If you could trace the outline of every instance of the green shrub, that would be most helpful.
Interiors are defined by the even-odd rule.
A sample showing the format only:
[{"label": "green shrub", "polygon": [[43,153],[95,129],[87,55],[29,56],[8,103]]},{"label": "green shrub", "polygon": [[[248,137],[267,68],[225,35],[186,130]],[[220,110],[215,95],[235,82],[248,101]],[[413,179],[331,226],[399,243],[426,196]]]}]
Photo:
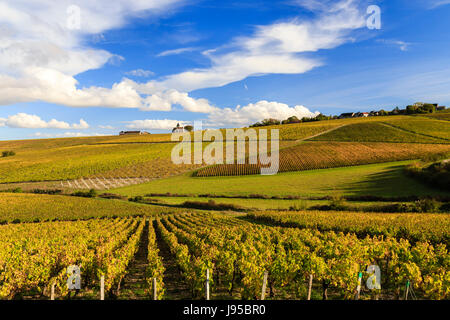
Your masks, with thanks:
[{"label": "green shrub", "polygon": [[17,154],[13,151],[3,151],[2,153],[2,157],[7,157],[16,155]]},{"label": "green shrub", "polygon": [[129,198],[129,201],[134,202],[141,202],[145,199],[141,196],[135,196],[137,197]]},{"label": "green shrub", "polygon": [[339,196],[334,196],[330,202],[329,206],[331,209],[332,210],[340,211],[341,210],[346,210],[347,207],[348,209],[348,205],[343,197]]},{"label": "green shrub", "polygon": [[242,207],[237,205],[231,204],[217,203],[213,200],[209,200],[208,202],[194,201],[186,201],[180,206],[183,207],[196,209],[209,210],[230,211],[242,211],[246,210]]},{"label": "green shrub", "polygon": [[431,199],[424,199],[415,202],[415,207],[417,211],[418,212],[427,213],[438,212],[439,210],[439,203]]},{"label": "green shrub", "polygon": [[62,190],[58,189],[35,189],[31,191],[33,192],[32,193],[38,194],[42,194],[57,195],[62,193]]},{"label": "green shrub", "polygon": [[450,202],[447,202],[443,204],[440,207],[440,211],[443,212],[449,213],[450,211]]},{"label": "green shrub", "polygon": [[82,197],[91,198],[95,198],[97,195],[97,193],[94,189],[90,189],[89,192],[86,192],[80,191],[70,194],[73,196]]},{"label": "green shrub", "polygon": [[98,196],[98,197],[106,199],[115,199],[122,200],[126,200],[128,199],[124,196],[119,195],[111,193],[103,193]]},{"label": "green shrub", "polygon": [[17,188],[9,189],[1,190],[0,192],[9,193],[21,193],[23,192],[21,188],[19,187]]}]

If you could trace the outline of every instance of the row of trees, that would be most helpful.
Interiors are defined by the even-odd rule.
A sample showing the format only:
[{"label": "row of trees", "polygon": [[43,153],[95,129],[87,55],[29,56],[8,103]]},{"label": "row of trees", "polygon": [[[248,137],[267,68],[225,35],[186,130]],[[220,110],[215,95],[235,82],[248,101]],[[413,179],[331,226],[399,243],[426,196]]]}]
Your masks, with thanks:
[{"label": "row of trees", "polygon": [[[444,107],[438,107],[438,104],[422,103],[416,103],[412,105],[408,105],[405,109],[400,109],[398,106],[391,111],[386,111],[382,109],[378,111],[371,111],[368,116],[377,116],[400,115],[423,114],[432,113],[436,112],[440,108],[446,108]],[[251,127],[256,127],[276,125],[308,122],[339,119],[339,116],[333,115],[328,116],[320,114],[313,118],[305,117],[300,119],[296,116],[292,116],[284,120],[272,119],[274,118],[265,119],[250,126]]]},{"label": "row of trees", "polygon": [[257,122],[249,127],[256,127],[267,126],[285,124],[301,123],[306,122],[310,122],[326,120],[331,120],[336,119],[339,117],[337,116],[328,116],[321,114],[320,114],[315,117],[312,118],[304,117],[300,119],[296,116],[292,116],[285,120],[279,121],[281,120],[271,118],[262,120],[261,122]]}]

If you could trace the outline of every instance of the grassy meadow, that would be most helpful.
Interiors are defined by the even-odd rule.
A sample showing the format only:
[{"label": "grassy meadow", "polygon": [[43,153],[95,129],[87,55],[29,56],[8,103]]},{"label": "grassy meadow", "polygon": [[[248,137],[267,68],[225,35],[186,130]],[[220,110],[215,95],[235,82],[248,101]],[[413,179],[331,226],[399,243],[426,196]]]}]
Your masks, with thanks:
[{"label": "grassy meadow", "polygon": [[172,177],[134,186],[112,189],[111,192],[129,196],[141,196],[152,193],[166,193],[191,194],[242,195],[261,194],[271,196],[285,196],[292,195],[308,197],[335,195],[343,195],[354,196],[369,195],[389,197],[399,197],[415,195],[419,196],[434,195],[446,195],[447,193],[433,189],[410,178],[403,173],[403,167],[411,161],[385,163],[338,168],[282,173],[272,176],[252,175],[248,176],[210,177],[193,177],[189,174]]},{"label": "grassy meadow", "polygon": [[[291,199],[269,199],[247,198],[236,198],[214,197],[191,197],[169,196],[154,196],[150,197],[147,197],[146,200],[153,201],[157,204],[173,206],[182,206],[186,201],[206,203],[211,200],[219,204],[230,204],[244,209],[249,211],[254,210],[272,210],[309,209],[315,206],[320,206],[329,204],[330,200]],[[367,211],[371,208],[380,204],[378,201],[351,201],[351,205],[358,208],[358,210]],[[381,203],[384,205],[394,204],[397,202],[387,201]]]}]

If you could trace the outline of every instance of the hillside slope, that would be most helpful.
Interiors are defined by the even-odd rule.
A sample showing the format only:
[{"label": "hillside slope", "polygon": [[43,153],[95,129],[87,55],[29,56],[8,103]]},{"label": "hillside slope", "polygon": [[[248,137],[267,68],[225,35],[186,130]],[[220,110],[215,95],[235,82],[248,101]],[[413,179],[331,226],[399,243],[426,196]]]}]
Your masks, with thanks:
[{"label": "hillside slope", "polygon": [[[170,141],[170,133],[156,135],[90,137],[12,141],[0,141],[0,151],[9,150],[14,151],[17,155],[0,159],[0,183],[6,184],[15,182],[48,181],[68,181],[85,178],[112,179],[129,179],[137,182],[168,177],[185,173],[206,165],[189,165],[179,166],[172,163],[170,156],[175,143]],[[280,129],[281,166],[283,171],[288,171],[354,165],[387,161],[411,159],[432,153],[439,153],[447,151],[450,144],[450,123],[425,117],[403,116],[392,116],[322,121],[266,127],[256,129]],[[395,143],[391,145],[366,144],[366,142]],[[308,139],[315,141],[302,144],[297,143]],[[344,142],[358,143],[364,141],[363,145],[343,143]],[[335,141],[332,144],[319,141]],[[358,148],[364,151],[360,155]]]}]

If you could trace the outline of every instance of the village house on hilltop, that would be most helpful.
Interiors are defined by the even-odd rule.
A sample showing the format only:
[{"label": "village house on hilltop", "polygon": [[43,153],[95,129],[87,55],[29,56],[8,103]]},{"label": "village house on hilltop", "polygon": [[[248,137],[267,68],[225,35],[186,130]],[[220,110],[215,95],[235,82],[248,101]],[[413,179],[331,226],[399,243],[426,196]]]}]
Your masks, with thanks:
[{"label": "village house on hilltop", "polygon": [[147,135],[151,133],[144,131],[143,131],[122,131],[118,134],[121,135]]},{"label": "village house on hilltop", "polygon": [[174,129],[173,127],[172,133],[182,133],[186,131],[187,130],[183,127],[179,125],[181,124],[177,123],[177,125]]}]

